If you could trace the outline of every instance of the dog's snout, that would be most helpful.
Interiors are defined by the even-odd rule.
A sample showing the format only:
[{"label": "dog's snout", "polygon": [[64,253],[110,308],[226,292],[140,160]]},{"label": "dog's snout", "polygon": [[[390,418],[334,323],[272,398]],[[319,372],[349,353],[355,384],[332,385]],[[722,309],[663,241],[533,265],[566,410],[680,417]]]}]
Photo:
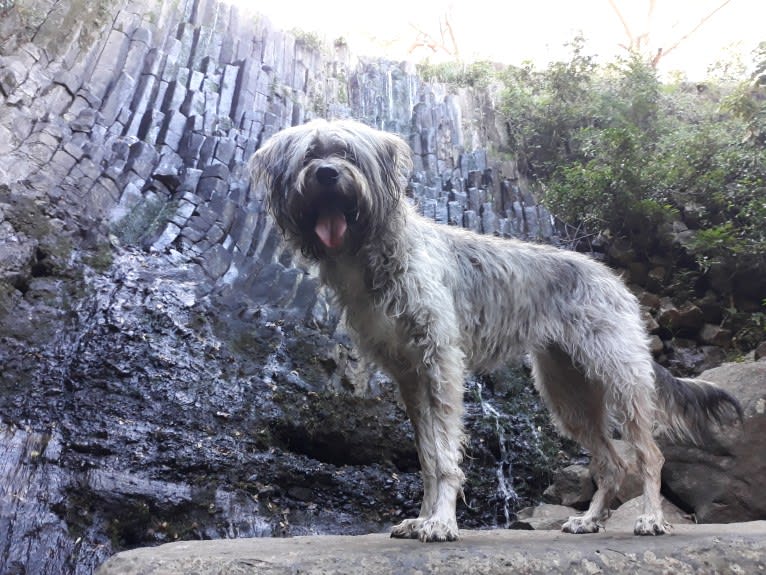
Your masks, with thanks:
[{"label": "dog's snout", "polygon": [[335,184],[339,177],[339,173],[334,167],[330,166],[320,166],[316,171],[316,177],[319,183],[325,186],[329,186]]}]

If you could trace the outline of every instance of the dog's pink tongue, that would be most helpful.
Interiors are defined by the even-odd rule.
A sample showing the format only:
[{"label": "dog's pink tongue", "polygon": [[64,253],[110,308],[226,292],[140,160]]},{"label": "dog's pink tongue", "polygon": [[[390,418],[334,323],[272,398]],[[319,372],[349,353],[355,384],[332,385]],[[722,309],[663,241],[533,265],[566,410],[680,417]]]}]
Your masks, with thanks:
[{"label": "dog's pink tongue", "polygon": [[315,227],[315,231],[318,237],[327,248],[334,249],[341,247],[347,227],[346,219],[343,213],[337,210],[325,211],[320,214]]}]

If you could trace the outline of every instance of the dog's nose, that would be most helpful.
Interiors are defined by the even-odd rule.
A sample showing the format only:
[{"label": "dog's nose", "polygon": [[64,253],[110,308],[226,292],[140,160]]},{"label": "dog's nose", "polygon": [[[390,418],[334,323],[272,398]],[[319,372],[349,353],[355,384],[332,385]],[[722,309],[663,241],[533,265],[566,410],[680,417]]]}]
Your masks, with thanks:
[{"label": "dog's nose", "polygon": [[339,178],[339,174],[337,170],[333,167],[329,166],[320,166],[316,171],[316,177],[319,183],[325,186],[329,186],[335,184]]}]

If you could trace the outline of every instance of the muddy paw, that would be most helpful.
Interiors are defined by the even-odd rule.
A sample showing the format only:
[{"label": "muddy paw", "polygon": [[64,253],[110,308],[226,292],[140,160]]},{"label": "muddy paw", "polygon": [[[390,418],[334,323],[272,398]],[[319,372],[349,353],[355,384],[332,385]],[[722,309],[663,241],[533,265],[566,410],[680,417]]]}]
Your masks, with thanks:
[{"label": "muddy paw", "polygon": [[602,528],[601,524],[592,518],[577,516],[572,516],[563,524],[561,528],[563,532],[575,534],[596,533]]},{"label": "muddy paw", "polygon": [[417,539],[421,528],[425,520],[420,518],[414,519],[407,519],[396,525],[391,530],[391,537],[394,538],[413,539]]},{"label": "muddy paw", "polygon": [[639,516],[634,527],[634,534],[639,535],[662,535],[668,533],[671,528],[672,528],[670,524],[652,514],[648,514]]},{"label": "muddy paw", "polygon": [[433,542],[456,541],[458,538],[458,529],[456,523],[452,522],[450,523],[436,519],[427,519],[422,525],[419,531],[419,539],[423,542]]}]

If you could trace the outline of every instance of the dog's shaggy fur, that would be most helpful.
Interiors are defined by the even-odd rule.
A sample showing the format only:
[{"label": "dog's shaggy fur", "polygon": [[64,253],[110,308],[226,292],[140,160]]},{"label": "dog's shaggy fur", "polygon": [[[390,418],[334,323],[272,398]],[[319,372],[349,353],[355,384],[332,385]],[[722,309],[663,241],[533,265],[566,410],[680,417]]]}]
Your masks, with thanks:
[{"label": "dog's shaggy fur", "polygon": [[321,280],[333,289],[361,348],[396,380],[414,429],[424,485],[424,499],[419,516],[394,526],[391,536],[433,541],[457,539],[456,501],[462,490],[463,387],[466,370],[483,371],[529,352],[535,384],[562,432],[590,449],[597,490],[586,513],[569,518],[562,530],[572,533],[596,533],[627,469],[610,439],[615,429],[635,447],[643,477],[644,505],[634,527],[635,534],[663,534],[667,529],[660,502],[660,476],[663,458],[652,434],[658,428],[680,437],[701,441],[711,424],[740,409],[735,399],[707,382],[676,379],[652,360],[637,300],[609,269],[584,255],[547,246],[479,235],[433,222],[418,215],[403,196],[411,165],[410,150],[402,139],[355,122],[318,120],[277,133],[255,154],[251,162],[252,176],[266,183],[270,210],[291,246],[319,264]]}]

